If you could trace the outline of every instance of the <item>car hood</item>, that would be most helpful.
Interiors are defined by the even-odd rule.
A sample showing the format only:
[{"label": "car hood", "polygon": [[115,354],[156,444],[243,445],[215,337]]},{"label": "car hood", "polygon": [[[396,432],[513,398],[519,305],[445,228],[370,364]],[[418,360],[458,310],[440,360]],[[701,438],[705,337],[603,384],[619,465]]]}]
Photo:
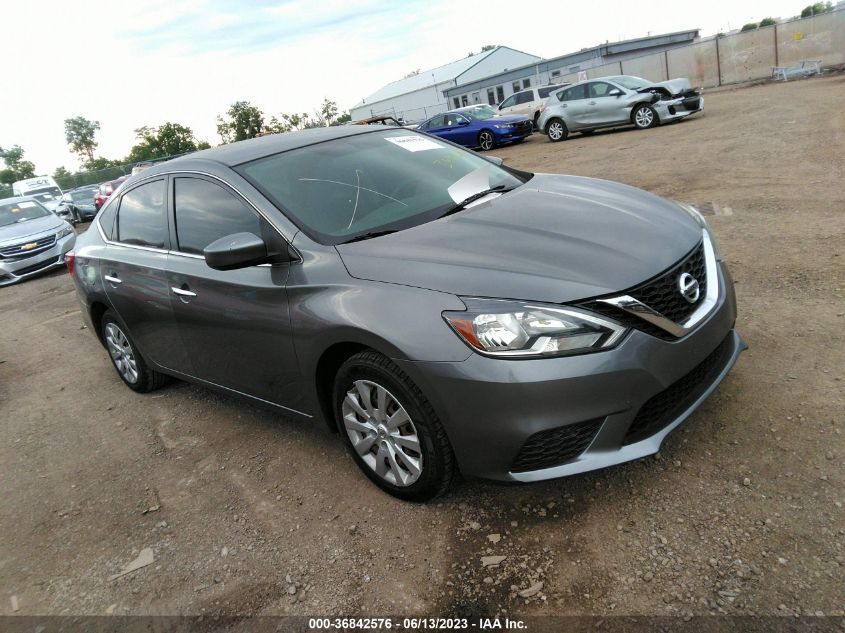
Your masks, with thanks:
[{"label": "car hood", "polygon": [[41,234],[61,229],[65,222],[57,216],[52,215],[0,227],[0,244],[4,244],[10,242],[18,242],[27,238],[40,236]]},{"label": "car hood", "polygon": [[618,292],[636,285],[664,271],[692,249],[701,238],[701,227],[674,203],[635,188],[612,182],[581,177],[538,174],[519,188],[442,219],[374,239],[336,246],[350,274],[357,278],[420,287],[459,295],[518,299],[562,303]]},{"label": "car hood", "polygon": [[691,83],[689,79],[685,78],[677,78],[673,79],[651,84],[638,90],[638,92],[647,92],[651,91],[655,88],[664,88],[672,96],[681,96],[691,90]]}]

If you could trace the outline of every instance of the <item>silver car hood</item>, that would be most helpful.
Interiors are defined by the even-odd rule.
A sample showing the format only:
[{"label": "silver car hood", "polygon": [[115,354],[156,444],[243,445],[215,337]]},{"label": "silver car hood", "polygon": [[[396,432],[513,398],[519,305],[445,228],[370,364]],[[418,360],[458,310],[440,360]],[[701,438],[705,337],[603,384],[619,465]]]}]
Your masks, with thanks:
[{"label": "silver car hood", "polygon": [[669,91],[673,96],[680,95],[688,91],[692,88],[690,80],[686,78],[676,78],[673,79],[655,83],[639,90],[639,92],[645,92],[649,90],[649,88],[662,87]]},{"label": "silver car hood", "polygon": [[701,227],[674,203],[638,189],[613,182],[588,178],[537,174],[520,188],[444,218],[377,238],[336,246],[338,252],[352,277],[432,289],[458,295],[520,299],[560,303],[613,293],[635,286],[663,271],[684,256],[702,239]]},{"label": "silver car hood", "polygon": [[62,228],[65,223],[61,218],[51,214],[50,215],[0,227],[0,246],[9,243],[15,243],[26,240],[31,237],[36,237],[41,236],[45,233],[56,232]]}]

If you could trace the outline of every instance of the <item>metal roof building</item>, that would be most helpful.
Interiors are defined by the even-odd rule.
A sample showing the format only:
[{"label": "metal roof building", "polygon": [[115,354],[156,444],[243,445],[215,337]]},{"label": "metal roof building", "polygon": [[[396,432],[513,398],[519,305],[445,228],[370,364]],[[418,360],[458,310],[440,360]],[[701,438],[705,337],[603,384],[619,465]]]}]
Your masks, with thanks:
[{"label": "metal roof building", "polygon": [[351,118],[355,121],[376,115],[386,114],[409,121],[422,119],[450,108],[449,104],[444,97],[444,92],[449,88],[462,83],[473,82],[480,78],[540,61],[539,57],[504,46],[499,46],[490,50],[435,68],[423,71],[388,84],[353,106],[350,110]]}]

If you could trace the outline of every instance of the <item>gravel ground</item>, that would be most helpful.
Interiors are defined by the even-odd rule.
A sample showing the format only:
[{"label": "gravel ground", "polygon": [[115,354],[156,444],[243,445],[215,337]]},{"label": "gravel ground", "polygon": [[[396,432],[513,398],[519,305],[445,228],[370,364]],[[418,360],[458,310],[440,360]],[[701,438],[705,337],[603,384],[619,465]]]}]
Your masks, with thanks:
[{"label": "gravel ground", "polygon": [[[37,614],[542,614],[845,614],[845,547],[843,411],[843,211],[845,196],[845,76],[708,93],[705,114],[655,130],[606,132],[551,145],[543,135],[495,152],[516,168],[614,179],[705,207],[736,281],[740,313],[738,327],[750,346],[730,376],[696,414],[667,440],[660,455],[604,471],[525,487],[463,481],[448,496],[428,505],[405,504],[384,495],[360,476],[337,436],[181,382],[143,397],[123,387],[102,349],[82,324],[70,280],[60,271],[0,291],[0,476],[3,492],[0,532],[0,613]],[[114,579],[130,561],[152,555],[153,563]]]}]

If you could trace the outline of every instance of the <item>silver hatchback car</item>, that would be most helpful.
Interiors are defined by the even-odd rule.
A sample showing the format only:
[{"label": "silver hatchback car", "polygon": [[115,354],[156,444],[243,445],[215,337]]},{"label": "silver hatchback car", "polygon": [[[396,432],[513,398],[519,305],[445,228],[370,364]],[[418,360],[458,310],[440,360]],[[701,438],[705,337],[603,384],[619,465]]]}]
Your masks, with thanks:
[{"label": "silver hatchback car", "polygon": [[46,208],[32,197],[15,197],[0,201],[0,286],[8,285],[64,264],[65,254],[73,248],[75,241],[75,234],[71,225]]},{"label": "silver hatchback car", "polygon": [[698,90],[692,89],[688,79],[675,79],[659,83],[653,83],[635,76],[616,76],[580,82],[550,95],[543,107],[537,123],[539,129],[548,135],[552,142],[565,140],[570,132],[590,133],[599,128],[633,125],[641,129],[651,128],[659,124],[686,117],[703,109],[703,98]]}]

